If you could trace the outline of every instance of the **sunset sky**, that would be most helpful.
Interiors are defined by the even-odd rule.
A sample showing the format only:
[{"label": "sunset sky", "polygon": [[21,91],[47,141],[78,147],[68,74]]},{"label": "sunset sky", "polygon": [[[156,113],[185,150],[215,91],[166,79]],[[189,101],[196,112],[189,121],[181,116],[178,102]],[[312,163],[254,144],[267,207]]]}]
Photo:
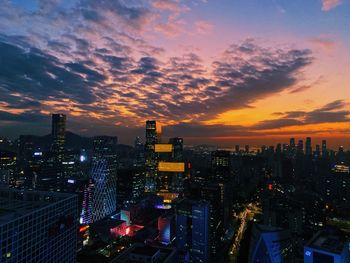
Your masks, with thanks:
[{"label": "sunset sky", "polygon": [[147,119],[159,120],[163,125],[165,136],[185,137],[185,143],[206,143],[231,146],[238,143],[257,145],[288,141],[289,137],[303,138],[310,135],[317,142],[323,138],[328,139],[333,147],[341,144],[350,148],[350,0],[119,0],[2,0],[0,7],[0,136],[16,137],[21,134],[46,134],[50,132],[50,113],[66,113],[68,118],[67,129],[85,136],[104,134],[118,136],[121,142],[130,143],[136,135],[144,136],[144,126]]}]

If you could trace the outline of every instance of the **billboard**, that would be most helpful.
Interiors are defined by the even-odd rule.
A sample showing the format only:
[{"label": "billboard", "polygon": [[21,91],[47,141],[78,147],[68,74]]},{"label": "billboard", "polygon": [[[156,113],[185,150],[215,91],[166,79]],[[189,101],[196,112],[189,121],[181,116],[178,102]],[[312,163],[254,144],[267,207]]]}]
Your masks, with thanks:
[{"label": "billboard", "polygon": [[163,172],[184,172],[185,168],[185,166],[184,162],[159,162],[158,165],[158,171]]},{"label": "billboard", "polygon": [[155,144],[155,152],[160,153],[171,153],[173,150],[173,145],[171,144]]}]

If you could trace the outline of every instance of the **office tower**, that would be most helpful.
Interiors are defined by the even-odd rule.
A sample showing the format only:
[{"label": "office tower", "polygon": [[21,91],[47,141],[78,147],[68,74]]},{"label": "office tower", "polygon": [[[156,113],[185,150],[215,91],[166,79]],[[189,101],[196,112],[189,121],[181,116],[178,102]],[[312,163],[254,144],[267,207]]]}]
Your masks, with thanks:
[{"label": "office tower", "polygon": [[326,231],[320,231],[314,235],[314,237],[308,242],[304,248],[304,263],[341,263],[350,262],[350,252],[349,254],[350,243],[349,239],[343,234],[339,232],[330,231],[324,230]]},{"label": "office tower", "polygon": [[233,178],[232,177],[231,170],[230,157],[230,153],[231,152],[227,151],[218,150],[211,153],[211,163],[212,171],[210,180],[211,179],[218,182],[231,182]]},{"label": "office tower", "polygon": [[230,151],[223,151],[219,150],[212,152],[211,157],[211,162],[212,168],[211,166],[210,180],[214,183],[218,183],[221,187],[222,201],[222,205],[224,210],[223,212],[222,219],[223,227],[226,228],[228,224],[229,217],[232,210],[233,194],[232,187],[233,189],[234,180],[232,172],[231,164]]},{"label": "office tower", "polygon": [[175,214],[171,213],[166,213],[158,217],[158,230],[159,232],[158,241],[162,243],[167,245],[171,243],[173,240],[175,236]]},{"label": "office tower", "polygon": [[0,150],[0,185],[4,185],[4,186],[8,187],[10,183],[14,183],[17,163],[16,155],[17,154],[13,152]]},{"label": "office tower", "polygon": [[145,175],[146,179],[145,184],[145,192],[156,192],[157,168],[158,162],[157,155],[155,152],[155,144],[161,143],[161,125],[155,121],[148,120],[146,123],[146,131],[145,154],[145,170],[146,174]]},{"label": "office tower", "polygon": [[66,115],[62,114],[52,114],[52,133],[51,131],[52,141],[51,150],[56,156],[56,157],[60,163],[63,159],[64,151],[65,147],[65,143],[66,123]]},{"label": "office tower", "polygon": [[334,203],[343,203],[347,204],[350,199],[350,167],[342,163],[334,166],[331,171],[327,173],[324,180],[325,190],[324,194],[325,194],[324,198],[328,201]]},{"label": "office tower", "polygon": [[116,195],[117,187],[117,137],[103,136],[95,137],[93,143],[92,171],[91,176],[94,182],[93,207],[93,222],[101,219],[112,213],[116,210],[117,206],[117,193]]},{"label": "office tower", "polygon": [[327,141],[326,140],[322,140],[322,156],[324,157],[328,156]]},{"label": "office tower", "polygon": [[76,262],[77,234],[78,201],[76,195],[48,192],[26,191],[20,191],[12,189],[0,189],[0,203],[1,213],[0,218],[1,248],[0,253],[2,262],[14,263],[21,262],[50,262],[54,263],[69,262]]},{"label": "office tower", "polygon": [[175,161],[183,161],[183,138],[176,137],[174,138],[170,138],[168,143],[173,145],[172,158]]},{"label": "office tower", "polygon": [[250,152],[250,148],[249,145],[245,145],[245,152],[248,153]]},{"label": "office tower", "polygon": [[27,167],[29,166],[31,159],[34,153],[34,147],[35,149],[34,142],[34,136],[30,135],[20,135],[19,141],[19,145],[18,158],[20,168],[23,170]]},{"label": "office tower", "polygon": [[182,199],[175,205],[176,217],[176,245],[180,256],[179,262],[201,262],[205,263],[210,262],[209,225],[209,204],[205,201],[197,201],[186,199]]},{"label": "office tower", "polygon": [[319,144],[316,145],[315,155],[318,157],[320,157],[321,153],[321,149]]},{"label": "office tower", "polygon": [[305,149],[305,153],[307,156],[311,156],[312,154],[312,148],[311,139],[312,138],[308,137],[306,139]]},{"label": "office tower", "polygon": [[304,152],[304,144],[303,140],[299,140],[298,142],[297,149],[297,153],[299,154],[303,154]]},{"label": "office tower", "polygon": [[92,179],[88,179],[83,191],[83,196],[82,207],[80,217],[80,224],[85,225],[91,224],[93,221],[93,201],[94,187],[94,183]]},{"label": "office tower", "polygon": [[295,138],[290,138],[290,147],[291,149],[295,149],[296,145],[295,140]]},{"label": "office tower", "polygon": [[250,245],[249,252],[249,258],[248,262],[252,263],[265,262],[292,262],[293,257],[292,252],[292,240],[291,236],[289,232],[280,228],[273,227],[262,225],[253,225]]},{"label": "office tower", "polygon": [[145,164],[145,152],[144,145],[142,142],[140,137],[138,136],[137,136],[134,142],[135,156],[135,161],[134,166],[139,167],[143,167]]},{"label": "office tower", "polygon": [[239,145],[235,145],[235,152],[238,153],[240,152],[240,146]]}]

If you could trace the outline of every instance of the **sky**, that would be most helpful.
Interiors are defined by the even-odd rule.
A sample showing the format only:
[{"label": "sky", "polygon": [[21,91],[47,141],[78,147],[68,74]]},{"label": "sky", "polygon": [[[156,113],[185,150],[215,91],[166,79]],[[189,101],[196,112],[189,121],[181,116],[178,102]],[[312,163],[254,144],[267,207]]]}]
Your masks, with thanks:
[{"label": "sky", "polygon": [[0,136],[16,137],[21,134],[46,134],[50,132],[50,113],[67,113],[67,129],[84,136],[101,135],[117,135],[122,143],[131,143],[136,135],[144,136],[145,120],[160,120],[165,137],[177,136],[184,137],[187,144],[215,144],[219,146],[232,146],[236,144],[248,144],[257,145],[287,142],[290,137],[303,138],[311,136],[316,144],[322,139],[327,139],[333,147],[340,145],[350,148],[350,0],[121,0],[2,0],[0,7]]}]

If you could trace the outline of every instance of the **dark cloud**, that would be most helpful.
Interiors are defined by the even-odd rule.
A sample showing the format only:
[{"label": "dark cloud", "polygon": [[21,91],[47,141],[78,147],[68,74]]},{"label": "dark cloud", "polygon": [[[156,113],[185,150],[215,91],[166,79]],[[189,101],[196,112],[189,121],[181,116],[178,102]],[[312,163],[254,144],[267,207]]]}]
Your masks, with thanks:
[{"label": "dark cloud", "polygon": [[255,125],[250,128],[259,130],[276,129],[291,126],[312,124],[329,123],[346,122],[350,122],[350,111],[344,109],[350,104],[342,100],[337,100],[327,104],[320,108],[312,111],[293,111],[282,113],[280,112],[274,115],[279,116],[284,116],[278,119],[262,121],[256,125]]}]

